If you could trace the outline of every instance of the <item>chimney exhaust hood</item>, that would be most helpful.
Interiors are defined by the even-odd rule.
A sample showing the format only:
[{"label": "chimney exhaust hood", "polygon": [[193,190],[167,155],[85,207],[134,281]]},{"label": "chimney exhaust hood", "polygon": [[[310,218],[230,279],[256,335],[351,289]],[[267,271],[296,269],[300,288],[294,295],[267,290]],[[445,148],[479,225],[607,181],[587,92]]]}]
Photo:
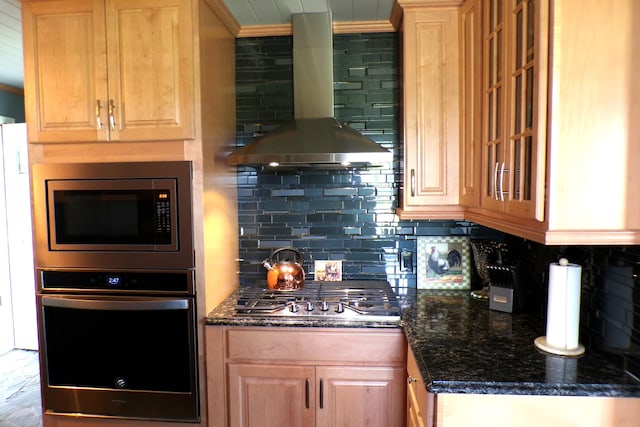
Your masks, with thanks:
[{"label": "chimney exhaust hood", "polygon": [[227,158],[227,164],[232,165],[333,168],[337,167],[372,166],[391,165],[393,158],[392,153],[344,123],[334,118],[333,73],[333,43],[331,14],[325,13],[292,14],[293,35],[294,120],[284,123],[273,131],[232,152]]}]

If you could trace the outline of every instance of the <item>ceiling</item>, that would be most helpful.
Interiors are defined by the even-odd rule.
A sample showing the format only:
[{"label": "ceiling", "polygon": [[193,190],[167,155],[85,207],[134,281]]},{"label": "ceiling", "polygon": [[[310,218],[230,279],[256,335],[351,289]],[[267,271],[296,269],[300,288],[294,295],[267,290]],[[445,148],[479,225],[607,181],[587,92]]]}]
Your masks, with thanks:
[{"label": "ceiling", "polygon": [[368,21],[389,21],[394,0],[222,0],[241,26],[257,26],[282,24],[291,22],[291,15],[299,13],[310,13],[331,11],[333,22]]},{"label": "ceiling", "polygon": [[23,88],[23,66],[21,20],[21,8],[19,0],[0,0],[0,83],[18,88]]},{"label": "ceiling", "polygon": [[[290,24],[292,14],[331,11],[333,22],[344,22],[389,21],[395,0],[222,0],[241,27],[257,27],[271,25]],[[0,0],[0,83],[16,88],[23,88],[23,66],[21,24],[21,6],[19,0]]]}]

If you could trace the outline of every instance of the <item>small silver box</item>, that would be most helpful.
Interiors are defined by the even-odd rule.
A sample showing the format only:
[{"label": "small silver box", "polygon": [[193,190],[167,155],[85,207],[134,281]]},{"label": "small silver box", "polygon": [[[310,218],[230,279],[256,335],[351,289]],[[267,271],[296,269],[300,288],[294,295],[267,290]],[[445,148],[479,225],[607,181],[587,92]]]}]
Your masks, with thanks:
[{"label": "small silver box", "polygon": [[489,295],[489,307],[490,309],[509,313],[513,312],[514,306],[514,289],[510,288],[500,287],[491,285]]}]

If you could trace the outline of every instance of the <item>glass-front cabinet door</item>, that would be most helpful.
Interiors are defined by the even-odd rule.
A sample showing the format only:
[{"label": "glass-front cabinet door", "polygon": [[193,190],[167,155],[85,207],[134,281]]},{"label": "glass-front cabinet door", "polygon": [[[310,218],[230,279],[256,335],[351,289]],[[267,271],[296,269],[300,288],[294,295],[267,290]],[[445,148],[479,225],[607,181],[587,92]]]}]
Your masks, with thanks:
[{"label": "glass-front cabinet door", "polygon": [[485,114],[483,120],[483,186],[482,207],[527,218],[544,219],[544,144],[539,144],[538,132],[544,129],[539,122],[537,89],[539,75],[536,0],[485,0],[484,5],[484,45],[483,49],[485,60],[483,84],[483,101]]},{"label": "glass-front cabinet door", "polygon": [[482,206],[501,211],[504,207],[504,200],[505,188],[501,186],[505,168],[504,153],[504,126],[505,106],[504,99],[505,95],[504,66],[504,33],[503,0],[489,0],[484,2],[483,21],[484,46],[483,101],[484,118],[483,123],[483,187]]}]

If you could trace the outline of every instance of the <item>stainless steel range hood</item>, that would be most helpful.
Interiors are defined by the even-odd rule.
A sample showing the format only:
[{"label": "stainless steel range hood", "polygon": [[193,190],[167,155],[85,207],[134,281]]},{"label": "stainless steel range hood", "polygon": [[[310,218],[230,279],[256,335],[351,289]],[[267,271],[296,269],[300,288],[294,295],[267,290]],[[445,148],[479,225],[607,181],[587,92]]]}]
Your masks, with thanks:
[{"label": "stainless steel range hood", "polygon": [[350,127],[334,118],[333,75],[333,54],[332,25],[330,13],[292,14],[293,30],[293,58],[294,100],[295,119],[281,125],[275,130],[232,152],[227,158],[228,165],[274,166],[285,167],[315,167],[376,166],[390,165],[393,159],[392,153]]}]

